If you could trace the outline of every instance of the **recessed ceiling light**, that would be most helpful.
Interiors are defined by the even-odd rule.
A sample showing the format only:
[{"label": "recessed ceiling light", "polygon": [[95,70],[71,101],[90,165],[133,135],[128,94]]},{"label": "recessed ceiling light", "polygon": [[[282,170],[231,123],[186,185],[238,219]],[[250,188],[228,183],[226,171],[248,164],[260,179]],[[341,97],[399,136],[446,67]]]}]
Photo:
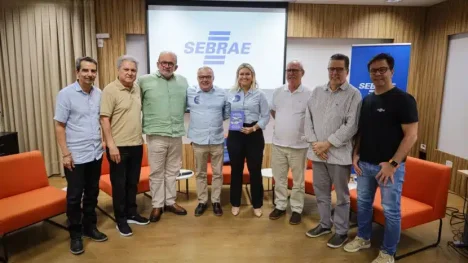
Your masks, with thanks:
[{"label": "recessed ceiling light", "polygon": [[403,0],[386,0],[387,3],[395,3],[400,2]]}]

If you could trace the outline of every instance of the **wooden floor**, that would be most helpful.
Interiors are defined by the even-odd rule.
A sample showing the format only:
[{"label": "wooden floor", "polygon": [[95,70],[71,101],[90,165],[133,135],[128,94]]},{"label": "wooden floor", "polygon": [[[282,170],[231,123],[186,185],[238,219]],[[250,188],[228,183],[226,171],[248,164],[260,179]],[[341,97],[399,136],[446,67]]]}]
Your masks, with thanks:
[{"label": "wooden floor", "polygon": [[[168,213],[163,215],[160,222],[144,226],[132,226],[134,235],[130,237],[122,237],[117,231],[113,222],[98,211],[98,228],[109,236],[109,241],[100,243],[84,239],[85,253],[76,257],[69,252],[69,237],[66,231],[46,223],[40,223],[12,234],[6,237],[11,262],[58,262],[62,263],[81,262],[93,263],[102,262],[135,262],[139,263],[160,262],[304,262],[370,262],[377,256],[383,230],[381,226],[375,225],[372,240],[372,248],[356,253],[348,253],[341,249],[331,249],[326,246],[329,236],[312,239],[305,236],[305,232],[316,225],[319,219],[314,196],[306,196],[302,223],[295,226],[288,224],[290,213],[289,208],[287,216],[275,221],[269,220],[268,215],[272,209],[271,192],[265,192],[264,214],[260,219],[254,216],[245,191],[240,215],[236,217],[230,214],[229,189],[226,185],[222,192],[222,204],[225,214],[221,217],[214,216],[210,207],[203,216],[197,218],[192,214],[197,204],[194,178],[190,178],[190,193],[189,200],[182,194],[178,195],[178,203],[186,208],[189,213],[186,217]],[[446,245],[453,237],[448,217],[444,221],[442,240],[439,246],[401,260],[398,262],[448,262],[455,263],[468,261],[457,254]],[[399,253],[434,242],[437,236],[438,224],[434,222],[402,232]],[[140,194],[137,198],[139,209],[146,218],[151,210],[150,199]],[[111,199],[101,191],[98,204],[107,211],[112,212]],[[464,201],[459,197],[450,194],[448,205],[461,209]],[[51,184],[61,188],[66,186],[66,181],[58,176],[50,179]],[[66,220],[65,214],[52,219],[58,223],[65,224]],[[357,229],[351,229],[349,235],[354,238]]]}]

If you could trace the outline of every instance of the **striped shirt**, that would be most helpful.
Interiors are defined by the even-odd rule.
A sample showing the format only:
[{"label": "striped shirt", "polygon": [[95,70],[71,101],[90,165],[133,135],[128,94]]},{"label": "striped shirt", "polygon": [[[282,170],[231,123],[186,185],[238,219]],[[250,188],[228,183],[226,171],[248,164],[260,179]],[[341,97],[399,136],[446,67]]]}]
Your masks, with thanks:
[{"label": "striped shirt", "polygon": [[[316,142],[320,142],[328,140],[332,145],[328,151],[328,160],[325,161],[330,164],[347,165],[352,164],[352,152],[353,148],[352,137],[357,133],[359,115],[362,99],[360,91],[346,82],[334,92],[330,89],[328,84],[315,88],[309,101],[306,112],[305,129],[305,138],[309,143]],[[310,147],[307,157],[313,161],[324,162],[312,151]]]}]

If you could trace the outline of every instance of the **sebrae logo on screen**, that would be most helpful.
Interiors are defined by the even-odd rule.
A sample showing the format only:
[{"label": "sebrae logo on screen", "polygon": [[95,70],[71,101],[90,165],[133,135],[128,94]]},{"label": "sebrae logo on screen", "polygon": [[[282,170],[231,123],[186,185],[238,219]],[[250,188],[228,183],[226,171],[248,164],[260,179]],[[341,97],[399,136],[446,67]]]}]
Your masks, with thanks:
[{"label": "sebrae logo on screen", "polygon": [[184,51],[185,54],[204,54],[204,65],[224,65],[227,56],[236,55],[246,55],[250,53],[251,43],[247,42],[230,42],[231,31],[209,31],[208,37],[208,41],[201,41],[197,42],[191,41],[186,43]]}]

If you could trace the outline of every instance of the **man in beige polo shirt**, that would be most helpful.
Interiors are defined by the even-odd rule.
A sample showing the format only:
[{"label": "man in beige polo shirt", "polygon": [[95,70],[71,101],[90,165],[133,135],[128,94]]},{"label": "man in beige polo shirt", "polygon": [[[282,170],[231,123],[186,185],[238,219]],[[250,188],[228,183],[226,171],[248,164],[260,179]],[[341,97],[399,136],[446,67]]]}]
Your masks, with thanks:
[{"label": "man in beige polo shirt", "polygon": [[137,72],[138,62],[133,57],[127,56],[122,56],[117,60],[118,78],[114,81],[106,86],[102,92],[100,113],[102,130],[107,147],[106,152],[110,167],[110,177],[112,185],[114,214],[117,222],[117,228],[122,236],[132,236],[132,231],[128,224],[131,223],[141,225],[149,224],[149,220],[137,214],[136,197],[140,174],[143,152],[143,146],[141,118],[141,102],[140,89],[135,82]]}]

